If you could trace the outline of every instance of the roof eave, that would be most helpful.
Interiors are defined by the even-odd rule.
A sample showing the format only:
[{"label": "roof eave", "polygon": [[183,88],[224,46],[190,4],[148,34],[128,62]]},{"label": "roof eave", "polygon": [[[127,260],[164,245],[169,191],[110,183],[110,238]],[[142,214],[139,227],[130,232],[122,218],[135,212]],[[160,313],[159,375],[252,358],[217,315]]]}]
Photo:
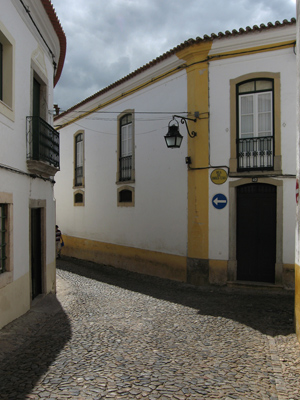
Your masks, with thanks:
[{"label": "roof eave", "polygon": [[54,78],[54,87],[55,87],[60,78],[63,69],[66,53],[66,36],[60,23],[53,6],[51,2],[51,0],[41,0],[41,2],[43,6],[55,31],[59,40],[60,48],[60,53]]}]

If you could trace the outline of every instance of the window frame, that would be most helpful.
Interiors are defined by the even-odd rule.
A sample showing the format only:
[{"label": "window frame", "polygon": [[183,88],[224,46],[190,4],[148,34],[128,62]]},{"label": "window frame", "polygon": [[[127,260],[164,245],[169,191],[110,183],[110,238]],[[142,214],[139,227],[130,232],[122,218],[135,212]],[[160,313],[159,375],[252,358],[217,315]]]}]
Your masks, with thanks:
[{"label": "window frame", "polygon": [[[75,207],[82,206],[86,205],[85,204],[85,192],[81,190],[76,190],[78,191],[75,191],[73,195],[74,195],[73,200],[74,198],[74,203],[73,203]],[[76,197],[78,194],[82,195],[82,202],[76,202]]]},{"label": "window frame", "polygon": [[14,77],[15,73],[14,69],[15,47],[15,40],[9,32],[0,20],[0,41],[2,49],[1,72],[1,89],[2,93],[0,97],[0,113],[7,117],[12,121],[15,121],[14,102],[15,98],[14,93]]},{"label": "window frame", "polygon": [[[280,94],[280,73],[261,72],[259,73],[252,73],[241,76],[234,79],[230,80],[230,132],[231,137],[230,144],[230,176],[237,176],[243,174],[265,174],[268,170],[276,174],[281,174],[281,133]],[[263,81],[261,80],[272,81],[273,85],[272,106],[273,146],[273,167],[243,168],[238,168],[238,143],[240,131],[239,118],[239,100],[240,96],[249,93],[245,92],[239,95],[238,89],[242,84],[253,81]],[[269,92],[271,89],[254,91],[254,93]],[[253,91],[248,92],[253,93]]]},{"label": "window frame", "polygon": [[[118,188],[117,193],[117,203],[118,207],[134,207],[135,205],[135,191],[134,187],[125,185]],[[130,191],[132,196],[131,201],[121,201],[120,196],[122,191]]]},{"label": "window frame", "polygon": [[[237,128],[238,126],[237,132],[237,136],[239,139],[243,139],[241,129],[242,123],[241,118],[244,114],[241,113],[242,106],[241,102],[242,98],[251,96],[253,99],[253,109],[252,113],[253,117],[253,136],[250,137],[273,136],[274,138],[274,84],[273,80],[269,79],[256,79],[251,81],[242,82],[237,85],[237,113],[238,121]],[[263,93],[267,94],[271,94],[271,111],[270,109],[271,117],[271,135],[259,135],[259,111],[258,107],[259,101],[259,95],[263,94]],[[260,90],[256,89],[252,91],[239,92],[239,88],[244,84],[253,82],[255,87],[259,81],[267,81],[271,83],[271,89]]]},{"label": "window frame", "polygon": [[[80,130],[81,131],[77,131],[74,135],[74,168],[73,187],[76,188],[81,188],[85,186],[84,159],[84,131]],[[77,165],[77,161],[78,157],[77,144],[81,142],[82,142],[81,150],[82,154],[81,153],[82,161],[82,165],[79,167]],[[77,173],[78,168],[81,168],[82,168],[81,182],[79,184],[77,181],[78,178]],[[80,142],[76,139],[81,136],[82,139]]]},{"label": "window frame", "polygon": [[[123,184],[127,182],[135,182],[135,150],[134,152],[135,146],[135,132],[134,125],[135,127],[134,118],[134,110],[130,109],[131,110],[126,110],[121,113],[118,117],[118,134],[117,157],[117,173],[116,182],[119,184]],[[123,127],[126,127],[131,126],[131,139],[130,137],[131,145],[131,149],[125,153],[123,153],[123,148],[122,144],[123,140],[122,135],[123,137]],[[121,165],[123,160],[128,157],[130,157],[130,176],[127,178],[122,177],[122,167]],[[131,121],[123,124],[122,121],[129,116],[131,117]]]}]

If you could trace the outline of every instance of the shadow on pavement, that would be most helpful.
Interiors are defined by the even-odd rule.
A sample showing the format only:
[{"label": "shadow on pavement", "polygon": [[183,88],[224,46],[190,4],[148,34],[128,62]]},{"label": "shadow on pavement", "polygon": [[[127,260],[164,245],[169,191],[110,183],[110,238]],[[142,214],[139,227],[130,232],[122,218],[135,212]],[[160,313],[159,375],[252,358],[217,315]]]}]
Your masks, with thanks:
[{"label": "shadow on pavement", "polygon": [[68,319],[55,295],[50,294],[38,301],[27,313],[3,328],[0,332],[0,399],[11,400],[25,399],[35,386],[40,377],[44,375],[61,350],[71,337],[71,327]]},{"label": "shadow on pavement", "polygon": [[294,333],[294,292],[264,289],[244,289],[211,287],[196,287],[187,284],[136,273],[119,269],[109,266],[67,257],[65,257],[56,264],[58,268],[105,283],[160,299],[180,304],[197,310],[198,314],[225,318],[234,320],[270,336],[287,335]]}]

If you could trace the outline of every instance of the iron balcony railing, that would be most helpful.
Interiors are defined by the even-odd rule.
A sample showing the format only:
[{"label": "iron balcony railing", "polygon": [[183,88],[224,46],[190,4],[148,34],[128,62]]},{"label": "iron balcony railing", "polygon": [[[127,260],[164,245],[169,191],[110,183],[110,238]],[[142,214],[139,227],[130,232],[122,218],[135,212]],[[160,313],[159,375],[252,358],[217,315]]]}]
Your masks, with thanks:
[{"label": "iron balcony railing", "polygon": [[237,139],[238,159],[238,170],[261,169],[273,169],[274,163],[274,142],[272,136],[265,137],[261,137],[241,139]]},{"label": "iron balcony railing", "polygon": [[120,160],[120,181],[124,181],[131,180],[132,166],[132,156],[128,156],[124,157],[121,157]]},{"label": "iron balcony railing", "polygon": [[58,169],[59,169],[59,133],[50,125],[40,117],[29,116],[25,119],[27,119],[27,159],[30,160],[42,161]]}]

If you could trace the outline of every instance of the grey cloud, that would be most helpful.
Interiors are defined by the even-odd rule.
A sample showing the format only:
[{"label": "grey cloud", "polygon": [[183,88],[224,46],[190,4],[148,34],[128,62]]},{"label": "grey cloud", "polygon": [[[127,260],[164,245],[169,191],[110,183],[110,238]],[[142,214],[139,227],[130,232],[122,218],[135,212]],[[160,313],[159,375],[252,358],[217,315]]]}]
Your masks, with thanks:
[{"label": "grey cloud", "polygon": [[66,109],[119,79],[179,44],[190,38],[202,37],[206,34],[217,33],[242,27],[257,25],[278,20],[289,19],[295,16],[295,2],[291,0],[233,0],[212,0],[208,3],[203,0],[186,0],[183,4],[182,0],[110,0],[105,3],[93,0],[52,0],[67,37],[67,56],[62,76],[55,90],[55,102],[59,103],[60,107]]}]

